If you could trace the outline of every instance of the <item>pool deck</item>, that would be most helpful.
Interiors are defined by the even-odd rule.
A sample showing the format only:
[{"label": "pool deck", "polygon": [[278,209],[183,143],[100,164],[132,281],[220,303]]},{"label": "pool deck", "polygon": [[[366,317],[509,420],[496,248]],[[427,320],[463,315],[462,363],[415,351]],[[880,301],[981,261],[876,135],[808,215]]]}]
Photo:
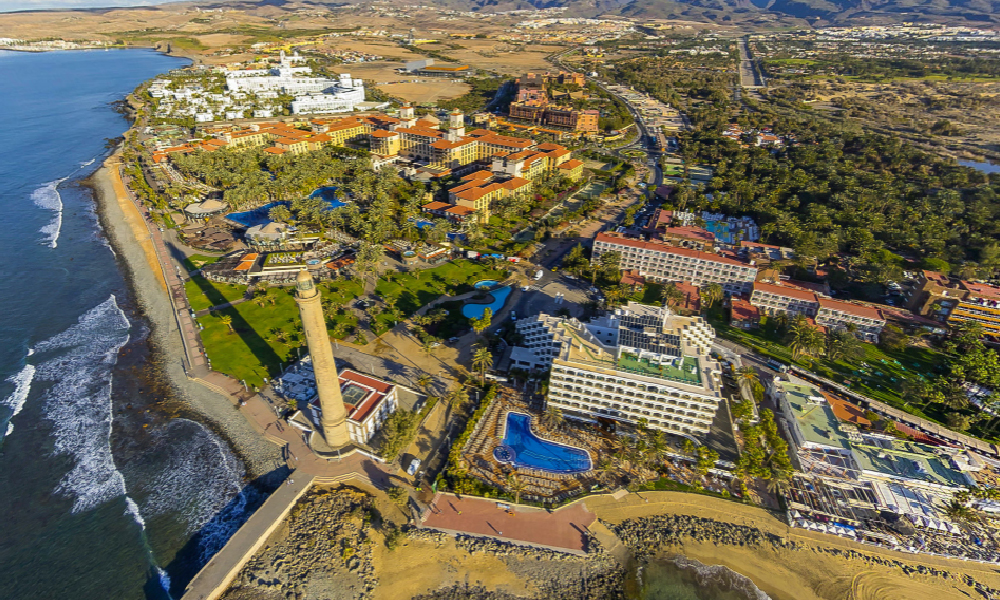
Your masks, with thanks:
[{"label": "pool deck", "polygon": [[522,506],[514,506],[514,516],[498,508],[496,500],[458,496],[446,493],[436,493],[420,526],[453,534],[457,533],[489,537],[517,544],[544,548],[581,555],[585,553],[585,531],[596,521],[596,516],[588,510],[583,502],[578,502],[551,512],[544,509]]}]

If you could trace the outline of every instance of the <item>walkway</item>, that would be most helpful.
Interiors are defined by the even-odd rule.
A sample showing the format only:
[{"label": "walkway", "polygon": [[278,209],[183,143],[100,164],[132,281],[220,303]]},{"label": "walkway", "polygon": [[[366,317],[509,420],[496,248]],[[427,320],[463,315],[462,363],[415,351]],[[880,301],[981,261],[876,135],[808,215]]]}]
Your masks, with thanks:
[{"label": "walkway", "polygon": [[497,501],[471,497],[460,497],[452,494],[437,493],[422,521],[421,526],[453,533],[466,533],[471,535],[491,537],[505,541],[581,554],[586,552],[586,530],[597,518],[581,501],[554,511],[523,506],[515,506],[513,515],[499,508]]},{"label": "walkway", "polygon": [[[152,252],[157,264],[150,258],[150,268],[161,274],[161,280],[167,291],[181,336],[185,353],[184,366],[188,375],[197,377],[208,372],[208,367],[198,329],[191,315],[183,280],[171,266],[170,256],[159,227],[153,222],[146,207],[139,201],[125,184],[119,154],[117,153],[105,161],[119,202],[126,214],[126,218],[138,211],[152,246]],[[133,229],[139,238],[138,224],[134,222]],[[148,258],[151,249],[143,242]],[[131,202],[122,202],[124,198]]]},{"label": "walkway", "polygon": [[301,495],[311,487],[314,477],[294,472],[285,485],[281,485],[233,536],[219,552],[214,555],[189,583],[183,595],[183,600],[214,600],[224,593],[243,567],[255,553],[263,547],[273,531],[283,523],[286,516]]}]

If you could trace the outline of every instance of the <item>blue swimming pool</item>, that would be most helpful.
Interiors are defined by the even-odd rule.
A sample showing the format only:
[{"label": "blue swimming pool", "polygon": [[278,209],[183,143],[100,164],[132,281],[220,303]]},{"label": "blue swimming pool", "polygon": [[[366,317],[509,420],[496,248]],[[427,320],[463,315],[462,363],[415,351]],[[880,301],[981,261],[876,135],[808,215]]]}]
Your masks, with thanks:
[{"label": "blue swimming pool", "polygon": [[486,304],[467,304],[463,306],[462,311],[463,316],[470,318],[482,318],[486,308],[490,308],[494,316],[504,304],[511,291],[509,287],[505,286],[489,291],[490,295],[494,298],[493,302]]},{"label": "blue swimming pool", "polygon": [[[290,206],[292,202],[286,201],[272,202],[252,210],[230,213],[224,217],[235,225],[248,228],[270,222],[269,213],[271,209],[280,206]],[[311,194],[309,198],[320,197],[330,203],[330,209],[340,208],[346,205],[336,193],[337,188],[332,186],[318,188]]]},{"label": "blue swimming pool", "polygon": [[589,454],[580,448],[571,447],[538,438],[531,430],[529,416],[521,413],[508,412],[503,444],[494,450],[494,456],[498,461],[512,464],[517,467],[542,470],[555,473],[578,473],[588,471],[593,467]]},{"label": "blue swimming pool", "polygon": [[499,282],[495,280],[483,280],[475,283],[473,286],[476,289],[489,289],[497,285]]}]

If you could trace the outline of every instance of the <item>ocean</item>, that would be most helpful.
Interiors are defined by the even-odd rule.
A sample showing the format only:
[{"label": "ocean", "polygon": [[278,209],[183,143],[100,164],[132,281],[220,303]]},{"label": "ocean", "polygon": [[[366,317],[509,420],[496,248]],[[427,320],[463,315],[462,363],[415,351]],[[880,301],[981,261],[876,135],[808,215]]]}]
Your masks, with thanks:
[{"label": "ocean", "polygon": [[144,50],[34,53],[0,52],[0,75],[5,85],[0,97],[0,212],[0,513],[5,517],[0,542],[0,597],[21,600],[61,598],[108,600],[179,597],[188,579],[225,542],[243,519],[248,498],[244,467],[225,442],[199,421],[176,399],[149,345],[149,328],[129,288],[124,269],[102,233],[92,192],[81,184],[107,156],[106,139],[122,135],[129,123],[111,107],[145,79],[184,65],[185,61]]}]

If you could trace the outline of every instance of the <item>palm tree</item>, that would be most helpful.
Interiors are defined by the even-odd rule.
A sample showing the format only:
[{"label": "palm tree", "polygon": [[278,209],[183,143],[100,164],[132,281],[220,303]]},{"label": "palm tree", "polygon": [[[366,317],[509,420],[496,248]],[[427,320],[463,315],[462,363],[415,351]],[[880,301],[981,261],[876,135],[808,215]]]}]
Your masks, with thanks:
[{"label": "palm tree", "polygon": [[752,398],[756,398],[757,394],[763,391],[764,387],[760,381],[758,372],[755,368],[749,365],[745,365],[736,370],[737,381],[740,386],[746,385],[750,392]]},{"label": "palm tree", "polygon": [[493,358],[488,348],[481,346],[473,353],[472,364],[473,368],[481,370],[481,384],[485,384],[485,375],[487,370],[493,367]]},{"label": "palm tree", "polygon": [[459,409],[467,403],[469,399],[468,393],[464,385],[456,382],[455,385],[445,398],[447,404],[454,409]]},{"label": "palm tree", "polygon": [[798,358],[804,355],[812,355],[817,349],[822,348],[823,341],[822,336],[816,328],[809,324],[805,317],[800,315],[796,317],[791,326],[789,347],[792,351],[794,358]]},{"label": "palm tree", "polygon": [[232,317],[228,315],[224,315],[220,317],[221,323],[225,325],[228,329],[230,334],[235,333],[234,329],[232,325]]},{"label": "palm tree", "polygon": [[432,379],[430,375],[426,373],[422,373],[417,380],[417,384],[426,392],[428,388],[432,382]]},{"label": "palm tree", "polygon": [[661,293],[661,298],[669,308],[674,309],[684,300],[684,293],[672,281],[662,286]]},{"label": "palm tree", "polygon": [[553,429],[559,427],[562,423],[564,418],[561,409],[555,405],[549,404],[542,416],[542,421],[549,427]]},{"label": "palm tree", "polygon": [[724,295],[722,287],[718,283],[714,283],[703,286],[700,292],[701,299],[705,305],[706,309],[710,309],[716,301],[721,301]]},{"label": "palm tree", "polygon": [[525,491],[526,487],[525,483],[519,477],[515,471],[507,477],[507,486],[510,492],[514,493],[514,501],[515,505],[519,504],[521,494]]}]

